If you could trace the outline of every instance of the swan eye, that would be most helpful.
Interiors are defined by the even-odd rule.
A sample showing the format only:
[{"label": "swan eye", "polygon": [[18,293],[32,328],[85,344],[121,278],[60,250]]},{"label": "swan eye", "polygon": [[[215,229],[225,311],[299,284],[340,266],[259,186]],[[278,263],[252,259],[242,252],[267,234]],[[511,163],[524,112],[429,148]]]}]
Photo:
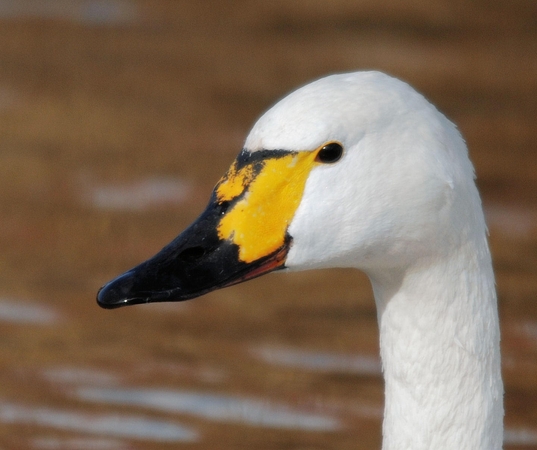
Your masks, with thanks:
[{"label": "swan eye", "polygon": [[338,161],[341,157],[343,153],[343,149],[342,145],[336,142],[334,142],[325,145],[320,149],[316,157],[316,162],[327,163],[334,163]]}]

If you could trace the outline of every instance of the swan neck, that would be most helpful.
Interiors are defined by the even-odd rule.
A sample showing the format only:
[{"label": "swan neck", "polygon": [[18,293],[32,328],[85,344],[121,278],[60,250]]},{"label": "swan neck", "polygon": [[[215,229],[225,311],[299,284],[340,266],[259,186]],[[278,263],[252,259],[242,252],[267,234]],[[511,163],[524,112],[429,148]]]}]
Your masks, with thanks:
[{"label": "swan neck", "polygon": [[381,352],[386,390],[383,450],[422,449],[496,450],[502,448],[503,392],[500,367],[499,326],[493,273],[486,238],[479,243],[472,242],[441,258],[421,262],[403,270],[382,271],[381,275],[370,274],[378,310]]}]

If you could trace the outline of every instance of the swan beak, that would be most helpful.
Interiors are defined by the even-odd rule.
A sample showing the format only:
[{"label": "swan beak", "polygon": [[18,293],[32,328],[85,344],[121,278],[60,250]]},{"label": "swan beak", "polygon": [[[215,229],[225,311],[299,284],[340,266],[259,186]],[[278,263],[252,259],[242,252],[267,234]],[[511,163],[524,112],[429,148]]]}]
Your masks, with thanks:
[{"label": "swan beak", "polygon": [[284,267],[286,257],[293,241],[287,230],[301,199],[308,173],[315,164],[315,154],[311,152],[267,151],[252,153],[243,151],[215,188],[209,206],[193,224],[152,258],[104,285],[97,294],[97,303],[105,309],[141,303],[187,300],[217,289],[233,285]]},{"label": "swan beak", "polygon": [[287,235],[279,248],[251,262],[245,262],[240,259],[240,247],[228,239],[221,239],[218,233],[218,226],[222,217],[221,206],[216,202],[210,204],[198,219],[174,240],[153,257],[116,278],[105,285],[98,292],[97,301],[100,306],[107,309],[136,304],[155,302],[180,301],[197,297],[214,290],[236,284],[284,267],[285,259],[292,239]]}]

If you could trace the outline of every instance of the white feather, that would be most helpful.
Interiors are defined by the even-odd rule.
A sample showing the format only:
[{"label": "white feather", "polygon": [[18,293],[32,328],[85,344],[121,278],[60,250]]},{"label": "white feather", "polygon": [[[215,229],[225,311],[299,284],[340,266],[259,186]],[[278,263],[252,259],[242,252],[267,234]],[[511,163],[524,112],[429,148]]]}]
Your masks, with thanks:
[{"label": "white feather", "polygon": [[386,394],[383,449],[493,450],[502,448],[503,390],[500,370],[499,329],[494,280],[482,209],[465,143],[456,128],[424,98],[405,83],[377,72],[362,72],[327,77],[301,88],[282,100],[260,118],[247,138],[245,146],[250,152],[264,149],[313,150],[326,142],[338,140],[346,151],[339,162],[315,167],[309,176],[301,202],[288,230],[294,240],[285,265],[292,270],[331,267],[353,267],[363,270],[371,280],[377,306]]}]

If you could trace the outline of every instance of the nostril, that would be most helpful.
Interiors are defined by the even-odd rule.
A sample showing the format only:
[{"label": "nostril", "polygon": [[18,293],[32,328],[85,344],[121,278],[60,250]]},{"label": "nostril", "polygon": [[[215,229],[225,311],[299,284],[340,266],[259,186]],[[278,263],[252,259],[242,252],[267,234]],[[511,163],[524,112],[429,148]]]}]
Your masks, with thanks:
[{"label": "nostril", "polygon": [[191,263],[199,259],[204,256],[205,252],[204,248],[200,246],[195,246],[197,247],[191,247],[184,250],[178,255],[178,258],[185,262],[190,263]]}]

